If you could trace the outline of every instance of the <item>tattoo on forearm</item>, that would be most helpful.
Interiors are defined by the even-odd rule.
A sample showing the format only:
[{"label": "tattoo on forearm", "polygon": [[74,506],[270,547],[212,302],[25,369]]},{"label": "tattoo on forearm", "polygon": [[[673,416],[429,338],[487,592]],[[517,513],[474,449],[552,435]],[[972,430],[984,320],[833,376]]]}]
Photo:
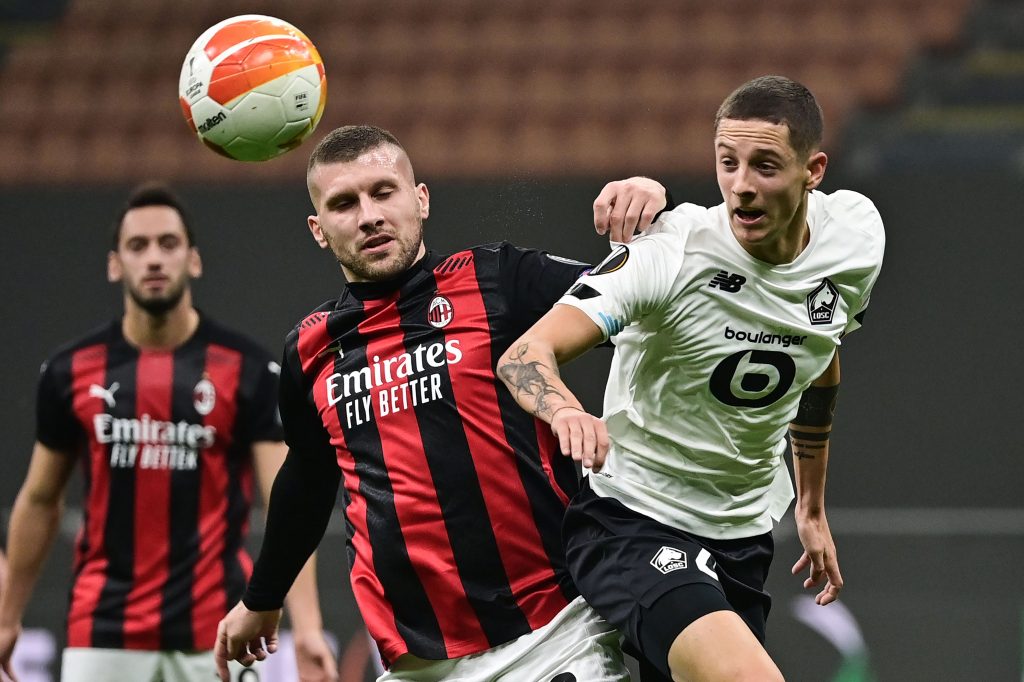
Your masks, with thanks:
[{"label": "tattoo on forearm", "polygon": [[830,432],[830,427],[826,426],[820,427],[808,427],[798,426],[789,430],[790,441],[793,457],[802,460],[811,460],[816,459],[818,455],[827,449]]},{"label": "tattoo on forearm", "polygon": [[529,349],[529,343],[524,343],[517,347],[510,355],[510,361],[500,366],[498,370],[501,379],[507,384],[514,389],[516,396],[528,396],[533,398],[535,402],[535,407],[531,412],[536,416],[550,413],[552,409],[548,397],[555,396],[565,400],[565,396],[559,391],[550,385],[542,369],[546,370],[553,375],[557,375],[556,371],[539,361],[523,361]]},{"label": "tattoo on forearm", "polygon": [[793,456],[801,460],[811,460],[816,459],[816,456],[804,451],[796,446],[794,446],[792,452],[793,452]]},{"label": "tattoo on forearm", "polygon": [[799,460],[816,460],[820,454],[826,452],[828,445],[828,436],[831,431],[831,426],[802,426],[792,425],[790,429],[790,444],[793,450],[793,456]]}]

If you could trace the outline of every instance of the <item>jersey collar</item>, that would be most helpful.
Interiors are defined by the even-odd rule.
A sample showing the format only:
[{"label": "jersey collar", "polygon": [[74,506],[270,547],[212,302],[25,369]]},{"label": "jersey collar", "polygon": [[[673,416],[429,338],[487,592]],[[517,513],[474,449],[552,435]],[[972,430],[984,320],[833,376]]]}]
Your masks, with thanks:
[{"label": "jersey collar", "polygon": [[[427,250],[424,256],[405,271],[397,276],[387,280],[367,282],[351,282],[346,284],[346,291],[355,298],[361,301],[383,298],[390,295],[418,277],[429,275],[437,265],[443,261],[444,257]],[[339,300],[344,299],[344,293]]]}]

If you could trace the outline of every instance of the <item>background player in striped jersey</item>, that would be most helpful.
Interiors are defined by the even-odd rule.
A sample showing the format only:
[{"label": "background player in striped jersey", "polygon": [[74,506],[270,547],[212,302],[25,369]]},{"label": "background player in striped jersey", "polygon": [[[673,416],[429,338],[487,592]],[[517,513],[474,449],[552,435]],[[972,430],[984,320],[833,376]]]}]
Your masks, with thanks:
[{"label": "background player in striped jersey", "polygon": [[[42,366],[37,403],[37,436],[27,476],[12,510],[9,535],[10,571],[0,601],[0,667],[13,678],[10,660],[26,605],[58,528],[66,485],[79,458],[84,463],[85,517],[76,548],[62,675],[64,682],[183,682],[214,678],[213,646],[217,622],[240,597],[252,563],[243,546],[249,518],[254,474],[265,499],[286,452],[276,408],[277,364],[252,341],[216,323],[193,308],[190,281],[201,274],[201,262],[183,206],[166,188],[146,185],[133,194],[117,218],[107,278],[124,286],[124,316],[63,347]],[[302,680],[337,680],[335,658],[323,637],[312,560],[289,597]]]},{"label": "background player in striped jersey", "polygon": [[[410,159],[392,134],[371,126],[352,126],[329,132],[312,153],[306,178],[315,212],[308,224],[319,247],[332,250],[347,281],[338,299],[324,304],[298,324],[285,342],[280,405],[290,453],[274,486],[263,547],[243,601],[221,622],[216,652],[220,663],[233,658],[248,664],[274,650],[279,603],[302,563],[323,536],[342,478],[352,587],[364,619],[389,670],[380,680],[595,682],[627,679],[616,633],[585,605],[567,574],[560,532],[565,505],[579,487],[573,461],[559,456],[549,428],[518,409],[493,374],[498,352],[547,311],[587,266],[503,243],[470,248],[450,256],[437,255],[423,246],[423,222],[429,214],[429,190],[415,181]],[[649,220],[666,204],[663,188],[652,180],[636,179],[617,184],[618,220]]]},{"label": "background player in striped jersey", "polygon": [[[662,216],[650,234],[618,247],[501,357],[499,373],[522,407],[552,424],[564,449],[594,468],[566,514],[567,555],[572,575],[590,604],[624,633],[643,658],[645,680],[775,680],[783,677],[762,646],[770,599],[763,589],[773,551],[771,529],[793,499],[793,488],[782,458],[789,427],[797,487],[796,524],[804,550],[792,572],[811,570],[804,587],[823,585],[815,600],[824,606],[836,599],[843,584],[823,504],[829,433],[840,377],[838,347],[844,334],[859,327],[881,264],[885,237],[880,217],[869,199],[853,192],[818,193],[828,158],[820,149],[823,122],[816,100],[803,86],[782,77],[762,77],[740,87],[722,103],[714,124],[717,175],[724,203],[711,209],[685,204]],[[606,393],[604,423],[588,415],[558,376],[558,366],[613,336],[616,348]],[[613,237],[628,242],[632,232],[612,229]]]}]

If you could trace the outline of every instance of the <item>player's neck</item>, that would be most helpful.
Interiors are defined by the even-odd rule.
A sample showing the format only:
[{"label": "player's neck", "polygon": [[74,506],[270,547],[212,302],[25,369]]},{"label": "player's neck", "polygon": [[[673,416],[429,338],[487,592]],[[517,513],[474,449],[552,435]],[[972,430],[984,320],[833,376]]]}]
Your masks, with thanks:
[{"label": "player's neck", "polygon": [[124,316],[122,320],[122,331],[125,338],[130,344],[144,350],[172,350],[184,344],[195,332],[199,323],[199,314],[192,305],[190,297],[187,292],[175,307],[163,314],[153,314],[138,306],[134,301],[126,300]]},{"label": "player's neck", "polygon": [[807,198],[796,212],[790,224],[771,242],[750,247],[744,244],[745,250],[759,260],[772,265],[781,265],[793,262],[802,253],[809,243],[810,239],[810,230],[807,218]]}]

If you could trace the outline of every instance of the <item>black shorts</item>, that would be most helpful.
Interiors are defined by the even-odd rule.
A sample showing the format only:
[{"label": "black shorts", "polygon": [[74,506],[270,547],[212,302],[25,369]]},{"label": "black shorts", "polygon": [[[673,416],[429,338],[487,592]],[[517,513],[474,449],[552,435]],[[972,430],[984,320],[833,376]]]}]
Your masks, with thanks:
[{"label": "black shorts", "polygon": [[670,527],[632,510],[613,498],[596,496],[584,478],[582,490],[570,503],[564,521],[563,532],[569,570],[582,594],[595,610],[624,634],[631,653],[646,660],[671,680],[667,662],[668,650],[682,629],[705,614],[730,609],[742,617],[762,644],[772,599],[763,589],[775,548],[771,532],[748,538],[721,540],[704,538]]}]

